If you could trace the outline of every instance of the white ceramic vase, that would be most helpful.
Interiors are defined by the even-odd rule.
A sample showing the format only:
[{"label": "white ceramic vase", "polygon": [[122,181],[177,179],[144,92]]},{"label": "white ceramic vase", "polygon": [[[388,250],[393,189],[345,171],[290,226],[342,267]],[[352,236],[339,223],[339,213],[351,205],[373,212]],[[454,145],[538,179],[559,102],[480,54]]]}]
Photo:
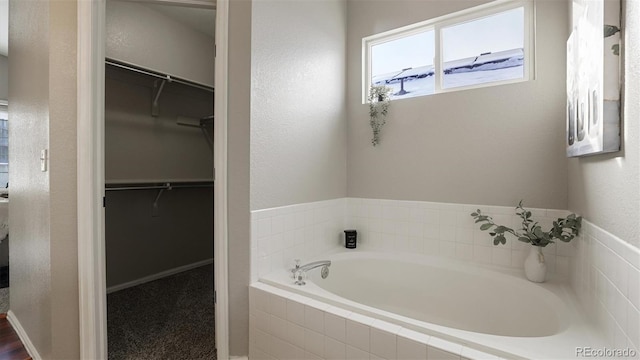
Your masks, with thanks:
[{"label": "white ceramic vase", "polygon": [[525,275],[527,279],[533,282],[541,283],[545,281],[547,267],[545,262],[544,255],[542,252],[542,247],[532,245],[529,253],[525,261],[524,265]]}]

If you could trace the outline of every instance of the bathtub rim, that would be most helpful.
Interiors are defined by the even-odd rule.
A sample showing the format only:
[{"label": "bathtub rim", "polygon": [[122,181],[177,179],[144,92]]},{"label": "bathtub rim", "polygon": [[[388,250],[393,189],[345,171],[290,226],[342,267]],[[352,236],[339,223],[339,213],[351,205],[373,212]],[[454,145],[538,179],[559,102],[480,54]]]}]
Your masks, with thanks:
[{"label": "bathtub rim", "polygon": [[[528,346],[523,348],[518,342],[530,343],[538,340],[544,345],[535,344],[536,350],[566,343],[566,341],[580,339],[582,343],[576,343],[575,346],[607,346],[600,332],[586,319],[586,312],[571,289],[566,278],[551,274],[545,283],[531,283],[553,294],[556,299],[561,302],[565,312],[556,312],[567,325],[560,331],[554,335],[538,337],[513,337],[472,332],[413,319],[352,301],[341,297],[322,288],[309,280],[305,286],[295,286],[287,269],[278,269],[262,277],[257,281],[282,290],[352,312],[400,326],[409,330],[415,331],[487,353],[503,358],[514,359],[540,358],[540,354],[527,351]],[[383,253],[364,248],[352,250],[339,247],[321,255],[307,260],[311,261],[331,259],[336,256],[341,258],[369,256],[375,258],[395,259],[401,261],[418,262],[431,261],[449,268],[469,270],[469,269],[485,271],[501,276],[513,277],[526,281],[523,270],[492,265],[465,262],[461,260],[428,255],[400,253]],[[548,354],[549,358],[566,358],[568,353]]]},{"label": "bathtub rim", "polygon": [[[463,276],[478,277],[483,281],[495,280],[504,284],[517,292],[521,291],[525,292],[524,296],[535,295],[543,302],[542,306],[556,318],[555,333],[535,336],[522,336],[504,335],[487,332],[482,332],[465,329],[414,319],[408,316],[377,308],[374,306],[362,304],[363,306],[408,319],[431,324],[435,326],[472,333],[478,333],[493,336],[532,338],[552,336],[567,330],[570,323],[570,318],[567,313],[566,304],[556,293],[547,288],[555,285],[533,283],[525,279],[519,271],[510,268],[507,272],[502,269],[497,270],[471,266],[467,263],[435,257],[419,256],[407,259],[396,256],[378,252],[365,251],[360,253],[348,252],[342,252],[331,255],[331,260],[337,263],[350,261],[352,259],[378,260],[400,262],[422,266],[433,267],[457,273]],[[342,299],[360,304],[359,302],[345,298],[325,288],[319,284],[320,278],[318,271],[312,271],[308,278],[313,287],[317,287]]]}]

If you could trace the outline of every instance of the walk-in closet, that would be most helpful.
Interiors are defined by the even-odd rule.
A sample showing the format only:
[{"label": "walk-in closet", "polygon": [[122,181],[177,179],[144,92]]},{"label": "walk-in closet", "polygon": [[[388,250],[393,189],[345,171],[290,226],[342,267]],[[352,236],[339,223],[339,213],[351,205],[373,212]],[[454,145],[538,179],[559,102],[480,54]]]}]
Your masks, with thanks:
[{"label": "walk-in closet", "polygon": [[215,10],[211,7],[191,7],[111,0],[107,2],[105,81],[105,228],[108,359],[215,359],[213,248],[213,172],[214,44]]}]

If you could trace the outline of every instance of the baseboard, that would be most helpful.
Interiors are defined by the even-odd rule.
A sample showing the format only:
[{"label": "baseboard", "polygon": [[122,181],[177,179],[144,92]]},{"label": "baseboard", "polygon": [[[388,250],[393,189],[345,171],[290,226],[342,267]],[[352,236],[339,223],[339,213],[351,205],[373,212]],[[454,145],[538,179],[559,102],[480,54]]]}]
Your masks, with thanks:
[{"label": "baseboard", "polygon": [[213,263],[214,258],[209,259],[182,266],[167,270],[131,281],[124,283],[112,286],[107,288],[107,294],[121,290],[139,285],[166,277],[186,271],[199,267]]},{"label": "baseboard", "polygon": [[33,360],[41,360],[42,358],[29,338],[24,329],[18,320],[10,309],[7,313],[7,319],[17,334],[24,346],[26,350],[29,354]]},{"label": "baseboard", "polygon": [[246,356],[231,356],[230,359],[233,360],[248,360],[248,357]]}]

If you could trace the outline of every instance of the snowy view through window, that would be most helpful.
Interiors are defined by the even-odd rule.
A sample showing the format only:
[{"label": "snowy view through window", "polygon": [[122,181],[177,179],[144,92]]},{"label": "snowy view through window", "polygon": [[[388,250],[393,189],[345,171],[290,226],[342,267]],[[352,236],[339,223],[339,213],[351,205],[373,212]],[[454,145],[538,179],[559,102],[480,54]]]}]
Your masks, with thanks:
[{"label": "snowy view through window", "polygon": [[[517,8],[490,16],[441,28],[442,68],[442,89],[479,85],[484,83],[520,79],[524,78],[524,8]],[[393,88],[391,99],[404,98],[432,94],[436,91],[434,71],[435,47],[435,31],[431,30],[371,46],[371,83],[375,85],[385,85]]]},{"label": "snowy view through window", "polygon": [[389,86],[393,89],[391,98],[425,95],[434,94],[434,54],[435,48],[434,31],[432,30],[372,46],[371,50],[372,68],[372,84]]}]

